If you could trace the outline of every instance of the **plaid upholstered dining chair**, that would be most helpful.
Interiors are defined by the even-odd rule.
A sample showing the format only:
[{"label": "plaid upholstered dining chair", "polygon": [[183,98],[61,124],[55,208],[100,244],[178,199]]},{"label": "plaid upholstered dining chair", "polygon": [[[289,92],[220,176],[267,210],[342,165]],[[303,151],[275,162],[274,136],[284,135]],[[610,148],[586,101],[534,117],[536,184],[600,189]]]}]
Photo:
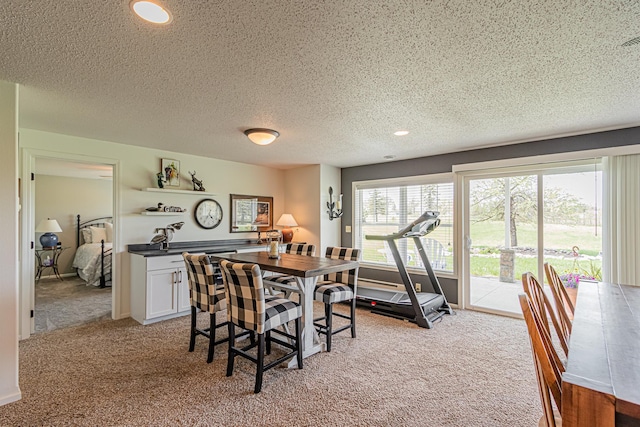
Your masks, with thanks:
[{"label": "plaid upholstered dining chair", "polygon": [[[302,310],[299,304],[290,300],[276,296],[266,296],[260,268],[256,264],[233,263],[223,259],[220,264],[222,271],[228,308],[227,313],[229,336],[229,350],[226,376],[232,376],[234,367],[234,360],[236,356],[241,356],[257,364],[256,371],[254,393],[260,393],[262,386],[263,372],[295,356],[299,370],[303,368],[302,352],[301,323]],[[257,334],[257,341],[243,347],[238,347],[235,330],[236,326],[240,328]],[[265,354],[271,354],[271,343],[276,343],[292,351],[265,365]],[[276,328],[291,321],[295,321],[295,336]],[[257,353],[255,357],[248,352],[257,346]],[[282,340],[271,334],[278,335],[286,339]]]},{"label": "plaid upholstered dining chair", "polygon": [[[356,325],[355,320],[356,298],[358,267],[350,270],[325,275],[322,280],[317,283],[314,294],[314,300],[323,302],[325,307],[325,316],[314,319],[314,325],[318,333],[326,335],[326,340],[327,352],[331,351],[332,334],[333,335],[347,329],[351,330],[352,339],[356,337]],[[359,261],[361,252],[359,249],[340,247],[327,247],[325,257],[332,259],[350,260]],[[350,301],[350,315],[346,315],[339,313],[333,312],[333,304],[340,302],[347,302]],[[349,320],[349,323],[336,329],[333,326],[333,316],[339,317]]]},{"label": "plaid upholstered dining chair", "polygon": [[[223,283],[215,284],[214,267],[207,255],[195,255],[184,252],[182,255],[186,266],[191,304],[191,319],[189,352],[194,352],[196,335],[203,335],[209,339],[209,343],[207,363],[211,363],[214,355],[214,346],[228,341],[228,337],[217,341],[215,340],[217,328],[226,326],[227,322],[216,324],[216,312],[226,309],[226,302]],[[202,329],[197,328],[196,316],[198,310],[209,313],[210,320],[208,328]]]}]

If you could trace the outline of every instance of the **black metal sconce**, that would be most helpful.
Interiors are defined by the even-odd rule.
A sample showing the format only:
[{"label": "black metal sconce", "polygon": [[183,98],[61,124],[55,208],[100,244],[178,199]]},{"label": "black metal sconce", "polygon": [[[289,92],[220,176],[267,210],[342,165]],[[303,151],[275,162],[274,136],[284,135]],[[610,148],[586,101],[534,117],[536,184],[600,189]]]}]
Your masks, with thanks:
[{"label": "black metal sconce", "polygon": [[329,218],[331,220],[341,217],[343,213],[342,208],[342,194],[340,194],[336,202],[333,202],[333,191],[332,187],[329,187],[329,200],[327,203]]}]

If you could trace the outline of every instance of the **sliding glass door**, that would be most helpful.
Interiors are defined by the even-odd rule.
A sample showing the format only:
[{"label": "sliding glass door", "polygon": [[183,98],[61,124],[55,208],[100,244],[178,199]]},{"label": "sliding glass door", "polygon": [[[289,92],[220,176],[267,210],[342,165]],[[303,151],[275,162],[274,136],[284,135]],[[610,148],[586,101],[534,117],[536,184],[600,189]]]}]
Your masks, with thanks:
[{"label": "sliding glass door", "polygon": [[465,307],[510,315],[521,315],[517,294],[522,293],[521,277],[524,272],[532,272],[539,280],[544,281],[543,262],[550,262],[564,277],[597,278],[601,262],[601,174],[598,161],[586,163],[557,164],[548,167],[524,168],[488,172],[464,177],[465,210],[464,215],[464,235],[466,242],[464,253],[464,285]]}]

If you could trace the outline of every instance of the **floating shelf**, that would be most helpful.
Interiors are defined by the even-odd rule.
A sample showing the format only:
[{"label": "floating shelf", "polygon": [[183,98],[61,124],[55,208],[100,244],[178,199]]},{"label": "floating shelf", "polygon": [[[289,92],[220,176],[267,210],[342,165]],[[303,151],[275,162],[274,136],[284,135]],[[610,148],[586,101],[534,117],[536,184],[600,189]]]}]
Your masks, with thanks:
[{"label": "floating shelf", "polygon": [[206,196],[215,196],[214,193],[199,191],[187,190],[171,189],[163,188],[142,188],[141,191],[152,192],[167,193],[182,194],[186,194]]},{"label": "floating shelf", "polygon": [[141,215],[152,216],[182,216],[186,214],[188,212],[172,212],[152,211],[144,211],[140,212]]}]

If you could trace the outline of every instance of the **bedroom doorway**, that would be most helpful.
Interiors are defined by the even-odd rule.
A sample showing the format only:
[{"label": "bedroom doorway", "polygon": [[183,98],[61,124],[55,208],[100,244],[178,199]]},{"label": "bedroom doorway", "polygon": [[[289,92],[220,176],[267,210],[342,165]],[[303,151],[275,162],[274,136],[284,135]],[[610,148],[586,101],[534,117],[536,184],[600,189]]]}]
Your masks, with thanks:
[{"label": "bedroom doorway", "polygon": [[[114,204],[113,165],[97,163],[88,163],[45,157],[34,157],[33,170],[32,204],[35,250],[35,272],[32,284],[32,294],[33,319],[31,323],[31,333],[42,333],[104,319],[112,319],[112,303],[111,248],[113,244],[113,222]],[[50,243],[46,236],[42,241],[41,235],[53,232],[59,239]]]}]

